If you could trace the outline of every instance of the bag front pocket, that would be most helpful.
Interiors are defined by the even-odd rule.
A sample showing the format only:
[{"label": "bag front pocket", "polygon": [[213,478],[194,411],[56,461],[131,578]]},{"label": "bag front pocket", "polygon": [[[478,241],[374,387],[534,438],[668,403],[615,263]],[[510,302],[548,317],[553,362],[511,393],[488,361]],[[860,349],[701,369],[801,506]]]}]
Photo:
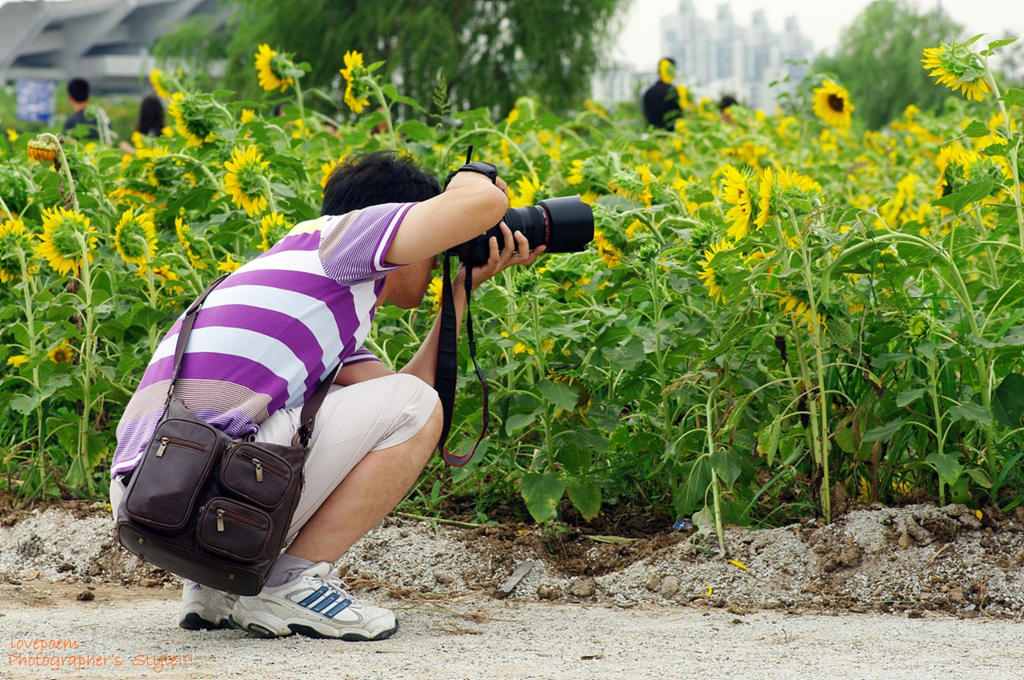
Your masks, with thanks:
[{"label": "bag front pocket", "polygon": [[130,518],[148,526],[173,533],[184,529],[190,518],[195,502],[211,473],[220,451],[221,436],[214,428],[198,420],[184,419],[168,419],[160,424],[133,476],[125,495],[124,510]]},{"label": "bag front pocket", "polygon": [[292,471],[286,462],[278,456],[257,444],[244,442],[235,445],[226,454],[220,470],[220,481],[223,487],[233,494],[266,508],[273,508],[282,502],[292,482]]},{"label": "bag front pocket", "polygon": [[197,542],[206,549],[223,556],[242,561],[252,561],[258,558],[264,550],[270,536],[272,524],[269,516],[260,509],[237,502],[227,498],[218,497],[211,500],[200,510],[197,528]]}]

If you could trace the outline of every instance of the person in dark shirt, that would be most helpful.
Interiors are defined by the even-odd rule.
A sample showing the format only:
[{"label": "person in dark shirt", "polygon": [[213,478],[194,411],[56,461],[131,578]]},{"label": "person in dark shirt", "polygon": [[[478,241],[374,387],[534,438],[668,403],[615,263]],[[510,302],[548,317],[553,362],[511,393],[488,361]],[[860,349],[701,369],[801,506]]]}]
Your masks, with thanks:
[{"label": "person in dark shirt", "polygon": [[88,106],[89,92],[89,85],[86,80],[79,78],[73,78],[67,85],[68,99],[74,111],[65,121],[62,129],[64,134],[68,135],[79,125],[87,125],[89,129],[84,138],[91,140],[96,140],[100,138],[96,120],[86,116],[85,111]]},{"label": "person in dark shirt", "polygon": [[643,113],[648,123],[652,126],[668,130],[674,129],[675,120],[680,112],[678,91],[674,85],[675,69],[676,64],[674,59],[666,57],[659,61],[659,80],[646,90],[643,96]]}]

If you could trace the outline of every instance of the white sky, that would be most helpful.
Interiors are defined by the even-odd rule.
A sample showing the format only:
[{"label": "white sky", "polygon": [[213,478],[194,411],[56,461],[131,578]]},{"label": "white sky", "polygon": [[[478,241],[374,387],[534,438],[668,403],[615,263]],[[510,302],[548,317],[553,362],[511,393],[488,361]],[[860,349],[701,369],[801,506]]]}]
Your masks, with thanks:
[{"label": "white sky", "polygon": [[[718,5],[730,3],[734,22],[741,26],[750,26],[753,11],[765,9],[768,23],[772,30],[781,32],[786,17],[797,16],[802,35],[812,40],[816,53],[823,50],[832,51],[838,44],[841,30],[848,25],[870,4],[872,0],[846,0],[839,2],[824,0],[693,0],[697,15],[704,20],[715,20]],[[612,56],[615,60],[630,63],[639,71],[654,71],[661,55],[660,17],[678,12],[678,0],[633,0]],[[1007,30],[1018,36],[1024,35],[1024,0],[941,0],[942,9],[956,21],[966,27],[970,35],[985,33],[996,39]],[[940,0],[907,0],[923,9],[933,8]]]}]

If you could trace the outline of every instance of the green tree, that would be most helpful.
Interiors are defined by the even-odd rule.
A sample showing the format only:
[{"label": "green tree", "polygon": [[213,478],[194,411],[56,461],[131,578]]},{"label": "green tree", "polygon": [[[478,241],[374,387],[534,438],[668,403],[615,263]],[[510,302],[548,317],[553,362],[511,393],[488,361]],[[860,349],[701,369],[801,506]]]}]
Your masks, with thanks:
[{"label": "green tree", "polygon": [[921,64],[924,49],[961,36],[963,28],[938,9],[922,12],[904,0],[878,0],[867,7],[843,34],[835,56],[821,56],[814,65],[816,71],[834,74],[849,91],[858,116],[872,129],[878,129],[900,115],[907,105],[914,104],[923,110],[939,111],[950,91],[934,84]]},{"label": "green tree", "polygon": [[290,52],[312,67],[306,82],[326,89],[337,83],[344,53],[350,49],[363,52],[367,64],[385,59],[385,78],[395,80],[404,94],[428,105],[440,73],[444,72],[454,108],[465,109],[486,106],[508,111],[523,94],[531,94],[558,113],[578,103],[589,92],[590,78],[602,60],[611,32],[628,0],[392,0],[385,2],[357,2],[353,0],[233,0],[235,11],[229,47],[228,86],[252,95],[257,85],[252,59],[258,45],[265,42],[278,51]]}]

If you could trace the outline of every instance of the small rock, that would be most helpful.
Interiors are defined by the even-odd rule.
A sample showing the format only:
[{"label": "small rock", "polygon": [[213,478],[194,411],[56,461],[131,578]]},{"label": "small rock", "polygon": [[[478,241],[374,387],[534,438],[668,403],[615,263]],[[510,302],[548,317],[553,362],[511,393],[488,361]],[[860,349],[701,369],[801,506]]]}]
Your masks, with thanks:
[{"label": "small rock", "polygon": [[853,543],[849,543],[841,550],[838,562],[843,566],[849,568],[858,566],[861,560],[862,550],[859,546]]},{"label": "small rock", "polygon": [[712,607],[719,608],[724,608],[726,605],[726,600],[723,598],[718,598],[711,601],[710,604]]},{"label": "small rock", "polygon": [[92,601],[96,598],[93,592],[89,590],[83,590],[76,595],[76,600],[81,601]]},{"label": "small rock", "polygon": [[982,527],[982,523],[973,512],[969,511],[957,517],[957,520],[961,525],[970,530],[980,530]]},{"label": "small rock", "polygon": [[661,579],[659,590],[659,594],[664,598],[668,599],[675,595],[679,589],[679,582],[677,578],[673,576],[667,576],[663,579]]},{"label": "small rock", "polygon": [[37,580],[40,576],[40,570],[34,569],[25,574],[22,580],[29,581]]},{"label": "small rock", "polygon": [[573,582],[569,589],[570,594],[579,598],[585,598],[593,596],[596,591],[596,580],[587,578],[589,579],[578,579]]},{"label": "small rock", "polygon": [[970,508],[962,504],[951,504],[941,508],[948,516],[958,518],[966,514],[971,514]]},{"label": "small rock", "polygon": [[145,579],[139,579],[139,586],[149,588],[158,586],[160,583],[160,581],[156,579]]},{"label": "small rock", "polygon": [[920,610],[915,609],[907,610],[907,617],[913,619],[917,619],[924,618],[924,612]]},{"label": "small rock", "polygon": [[552,586],[542,586],[538,588],[538,596],[540,599],[553,601],[562,597],[562,593],[560,588]]},{"label": "small rock", "polygon": [[853,605],[847,608],[849,612],[856,613],[864,613],[867,611],[867,607],[860,605]]},{"label": "small rock", "polygon": [[734,604],[731,604],[726,607],[726,611],[734,615],[740,616],[745,615],[749,612],[747,610]]},{"label": "small rock", "polygon": [[19,586],[23,583],[19,580],[15,579],[9,579],[8,582],[9,584],[17,586]]},{"label": "small rock", "polygon": [[363,580],[373,580],[374,576],[372,572],[368,571],[360,571],[359,574],[359,578]]},{"label": "small rock", "polygon": [[451,583],[453,580],[452,576],[442,571],[435,571],[433,575],[436,582],[443,585]]},{"label": "small rock", "polygon": [[399,533],[400,537],[405,538],[409,537],[410,533],[408,529],[401,529]]},{"label": "small rock", "polygon": [[647,590],[653,592],[657,590],[661,583],[661,577],[655,574],[650,576],[647,580],[645,585]]},{"label": "small rock", "polygon": [[899,537],[898,544],[901,549],[907,549],[913,545],[913,539],[909,533],[905,532]]},{"label": "small rock", "polygon": [[71,571],[74,569],[73,565],[65,562],[57,567],[57,573],[63,573]]},{"label": "small rock", "polygon": [[963,591],[959,588],[952,588],[949,592],[949,598],[952,603],[960,605],[966,603],[966,599],[964,596]]},{"label": "small rock", "polygon": [[692,605],[699,606],[707,606],[708,604],[708,600],[704,598],[697,598],[692,601]]},{"label": "small rock", "polygon": [[913,539],[919,543],[926,544],[931,541],[931,537],[930,533],[918,524],[913,518],[907,517],[904,523],[905,532],[910,535]]},{"label": "small rock", "polygon": [[87,574],[90,576],[95,576],[99,575],[101,571],[101,567],[98,564],[94,563],[88,568]]}]

